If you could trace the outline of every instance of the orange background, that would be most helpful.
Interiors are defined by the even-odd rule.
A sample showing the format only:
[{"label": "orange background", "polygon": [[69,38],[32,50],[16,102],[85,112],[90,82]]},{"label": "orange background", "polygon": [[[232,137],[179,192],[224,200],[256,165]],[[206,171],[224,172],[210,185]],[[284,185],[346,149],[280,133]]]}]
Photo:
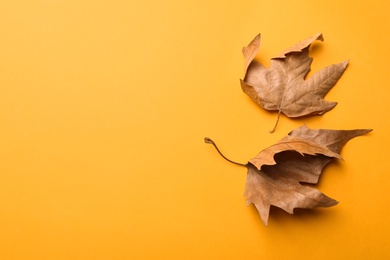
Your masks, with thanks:
[{"label": "orange background", "polygon": [[[0,1],[0,259],[261,259],[383,259],[390,256],[389,241],[389,141],[390,51],[388,1],[315,1],[311,0],[247,1],[211,1],[39,0]],[[313,128],[349,129],[374,128],[371,134],[351,140],[341,152],[346,162],[337,162],[326,168],[318,186],[321,191],[341,202],[336,207],[311,211],[300,210],[293,215],[272,208],[268,227],[264,226],[253,206],[247,207],[243,195],[247,169],[224,162],[210,145],[203,143],[204,136],[212,137],[229,158],[244,163],[265,148],[304,123]],[[318,32],[324,33],[325,42],[314,44],[312,73],[327,65],[350,59],[350,63],[342,78],[325,99],[340,103],[324,116],[292,120],[283,115],[275,134],[268,134],[276,119],[276,114],[262,110],[241,91],[239,80],[243,75],[242,47],[250,42],[257,33],[263,34],[258,59],[267,65],[271,57],[301,40]]]}]

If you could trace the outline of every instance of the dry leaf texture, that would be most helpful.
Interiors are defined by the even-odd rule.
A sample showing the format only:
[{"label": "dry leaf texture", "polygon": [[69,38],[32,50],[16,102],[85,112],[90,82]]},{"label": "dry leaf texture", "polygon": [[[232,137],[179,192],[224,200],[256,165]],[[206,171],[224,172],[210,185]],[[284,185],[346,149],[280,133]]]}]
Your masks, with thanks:
[{"label": "dry leaf texture", "polygon": [[331,65],[322,69],[306,80],[305,78],[310,69],[312,59],[309,55],[309,48],[313,41],[319,40],[323,41],[323,34],[317,34],[309,38],[298,43],[270,60],[270,68],[266,68],[260,63],[254,59],[260,48],[260,35],[257,35],[248,46],[243,48],[243,52],[245,61],[245,75],[241,83],[242,90],[253,100],[263,108],[272,111],[279,111],[278,120],[281,112],[291,118],[312,115],[320,115],[330,110],[335,107],[338,103],[325,101],[323,98],[336,83],[342,75],[346,68],[348,61],[343,62]]},{"label": "dry leaf texture", "polygon": [[257,169],[253,165],[249,164],[245,190],[244,194],[247,199],[247,205],[253,203],[258,211],[263,222],[266,226],[268,223],[269,213],[271,205],[277,206],[291,214],[293,213],[294,208],[305,208],[326,207],[335,206],[338,202],[328,197],[316,189],[302,185],[296,180],[283,173],[270,173],[261,171]]},{"label": "dry leaf texture", "polygon": [[303,208],[328,207],[336,205],[337,201],[333,200],[316,189],[311,187],[301,185],[301,183],[309,183],[313,184],[317,183],[320,175],[324,167],[334,158],[341,158],[339,153],[343,145],[351,139],[358,136],[368,133],[372,129],[350,130],[330,130],[322,129],[314,130],[303,126],[291,132],[291,133],[273,146],[266,149],[261,152],[247,164],[248,172],[245,190],[244,194],[247,199],[247,205],[253,203],[257,209],[263,222],[267,225],[268,221],[270,206],[274,205],[292,214],[294,208]]},{"label": "dry leaf texture", "polygon": [[274,157],[275,155],[284,151],[293,151],[297,152],[302,155],[315,155],[320,154],[331,157],[342,159],[340,155],[328,149],[328,148],[313,141],[308,140],[295,137],[289,135],[284,138],[275,144],[260,152],[259,154],[249,161],[252,164],[258,169],[260,170],[263,165],[272,165],[276,164]]}]

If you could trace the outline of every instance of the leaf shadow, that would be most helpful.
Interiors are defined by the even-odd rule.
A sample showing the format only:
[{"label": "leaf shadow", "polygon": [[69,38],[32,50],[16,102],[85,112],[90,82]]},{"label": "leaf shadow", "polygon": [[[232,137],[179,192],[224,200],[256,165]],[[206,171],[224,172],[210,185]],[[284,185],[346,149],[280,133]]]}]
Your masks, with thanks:
[{"label": "leaf shadow", "polygon": [[311,58],[312,57],[316,55],[321,51],[322,48],[323,50],[323,44],[319,42],[313,42],[310,47],[309,50]]},{"label": "leaf shadow", "polygon": [[295,222],[318,222],[321,220],[325,220],[327,217],[327,211],[323,209],[318,208],[312,209],[306,209],[298,208],[294,209],[294,214],[290,214],[281,209],[277,207],[272,206],[270,212],[270,218],[272,222],[279,222],[285,220],[285,219],[292,220]]},{"label": "leaf shadow", "polygon": [[[329,209],[325,208],[305,209],[299,208],[294,209],[294,214],[290,214],[282,209],[274,206],[271,206],[269,215],[268,226],[272,225],[284,226],[292,224],[305,225],[309,223],[316,224],[330,220],[332,215],[334,215],[334,211]],[[257,210],[253,205],[249,205],[251,213],[257,217],[261,225],[262,223],[260,216]]]}]

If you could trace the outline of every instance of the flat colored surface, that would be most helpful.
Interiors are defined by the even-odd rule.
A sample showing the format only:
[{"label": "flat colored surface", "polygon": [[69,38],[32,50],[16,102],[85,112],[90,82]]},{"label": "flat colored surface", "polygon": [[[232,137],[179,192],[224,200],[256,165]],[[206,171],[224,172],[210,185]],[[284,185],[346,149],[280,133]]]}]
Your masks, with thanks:
[{"label": "flat colored surface", "polygon": [[[389,1],[290,0],[268,1],[210,1],[40,0],[32,1],[15,0],[0,2],[0,259],[381,259],[390,258],[389,238],[390,130],[389,25]],[[341,202],[336,207],[311,211],[299,210],[293,215],[272,208],[268,227],[264,226],[253,206],[247,207],[243,195],[247,169],[224,162],[211,146],[203,143],[204,136],[212,137],[229,157],[243,163],[305,122],[311,128],[349,129],[374,128],[371,134],[351,140],[341,152],[345,160],[326,167],[318,189]],[[312,47],[312,73],[327,65],[351,59],[347,71],[325,99],[340,103],[324,116],[292,120],[282,116],[275,134],[268,134],[276,119],[276,114],[261,110],[241,91],[239,80],[243,74],[242,48],[258,33],[263,34],[259,60],[267,64],[270,58],[299,41],[318,32],[324,33],[325,41]]]}]

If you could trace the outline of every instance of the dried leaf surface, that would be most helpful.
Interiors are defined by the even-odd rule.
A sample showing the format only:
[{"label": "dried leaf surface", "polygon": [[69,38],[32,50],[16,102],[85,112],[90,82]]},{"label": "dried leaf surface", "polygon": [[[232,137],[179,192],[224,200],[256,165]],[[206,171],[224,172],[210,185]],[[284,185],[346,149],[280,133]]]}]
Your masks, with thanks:
[{"label": "dried leaf surface", "polygon": [[338,103],[325,101],[323,98],[336,83],[342,75],[349,61],[331,65],[322,69],[306,80],[305,78],[310,69],[312,59],[309,55],[309,48],[313,41],[318,40],[323,40],[322,34],[317,34],[309,38],[298,43],[270,60],[270,67],[266,68],[260,63],[254,59],[260,47],[260,35],[257,35],[248,46],[243,48],[243,52],[245,61],[245,76],[241,83],[242,90],[253,100],[263,108],[272,111],[278,111],[291,118],[312,115],[320,115],[330,110],[335,107]]},{"label": "dried leaf surface", "polygon": [[303,139],[291,136],[288,135],[281,140],[275,144],[261,151],[259,154],[249,161],[252,164],[258,169],[260,170],[263,165],[273,165],[277,163],[274,158],[275,154],[280,153],[286,151],[293,151],[297,152],[302,155],[306,154],[309,155],[316,155],[321,154],[330,157],[335,157],[341,159],[343,158],[340,155],[328,149],[327,147],[307,139]]},{"label": "dried leaf surface", "polygon": [[313,141],[321,145],[325,146],[332,151],[336,153],[339,153],[342,147],[351,139],[358,136],[363,135],[372,131],[372,129],[341,130],[319,129],[311,129],[304,125],[289,133],[289,136],[296,137],[307,140]]},{"label": "dried leaf surface", "polygon": [[[287,150],[275,154],[271,160],[269,155],[267,159],[257,158],[265,154],[261,152],[255,157],[249,161],[260,170],[261,166],[264,169],[268,165],[273,165],[269,162],[277,162],[272,167],[268,167],[266,171],[286,172],[300,182],[316,184],[323,169],[334,158],[340,158],[338,154],[343,146],[351,139],[358,136],[363,135],[373,130],[370,129],[346,130],[311,129],[304,125],[300,127],[289,133],[288,137],[297,137],[302,140],[306,140],[316,144],[316,145],[328,148],[328,149],[336,154],[334,156],[318,153],[315,155],[310,155],[307,153],[303,156],[296,152],[292,151],[288,152]],[[268,148],[262,151],[270,149]]]},{"label": "dried leaf surface", "polygon": [[[294,208],[303,208],[328,207],[336,205],[337,201],[333,200],[316,189],[311,187],[301,185],[301,183],[309,183],[313,184],[317,183],[320,175],[324,167],[334,158],[341,158],[339,153],[343,145],[351,139],[358,136],[368,133],[372,129],[350,130],[330,130],[322,129],[314,130],[303,126],[294,130],[290,134],[275,145],[262,151],[253,159],[247,164],[248,172],[245,190],[244,194],[247,199],[247,205],[253,203],[257,209],[264,223],[268,223],[269,210],[271,205],[279,207],[292,214]],[[293,146],[285,145],[290,140],[296,140],[298,137],[299,143],[296,151]],[[311,149],[307,150],[307,146],[312,146],[314,142],[315,146]]]},{"label": "dried leaf surface", "polygon": [[274,59],[279,58],[286,58],[286,55],[289,53],[296,52],[300,52],[304,49],[310,46],[315,40],[324,41],[323,35],[320,33],[318,33],[306,39],[301,41],[278,55],[274,57]]},{"label": "dried leaf surface", "polygon": [[292,215],[294,208],[303,208],[328,207],[336,205],[338,202],[328,197],[316,189],[306,186],[301,185],[297,180],[282,173],[270,173],[258,170],[257,168],[250,164],[249,163],[245,190],[244,194],[247,199],[247,205],[253,203],[258,211],[263,222],[266,226],[268,223],[269,213],[271,205],[276,206],[286,211]]}]

